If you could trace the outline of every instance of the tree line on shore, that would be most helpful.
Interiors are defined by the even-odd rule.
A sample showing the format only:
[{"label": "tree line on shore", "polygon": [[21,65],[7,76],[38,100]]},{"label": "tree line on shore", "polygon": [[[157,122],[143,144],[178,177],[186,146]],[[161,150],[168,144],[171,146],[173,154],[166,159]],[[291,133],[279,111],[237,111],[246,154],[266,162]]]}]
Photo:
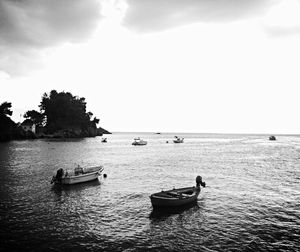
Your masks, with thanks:
[{"label": "tree line on shore", "polygon": [[[111,134],[101,127],[97,128],[97,124],[99,123],[99,119],[93,116],[93,112],[86,112],[86,103],[85,98],[81,97],[75,96],[68,92],[57,92],[56,90],[52,90],[49,94],[45,93],[43,95],[39,107],[40,111],[32,110],[27,111],[24,115],[24,121],[22,124],[14,122],[10,117],[13,113],[11,109],[13,105],[9,102],[3,102],[0,106],[0,141],[5,141],[17,139],[52,137],[58,138],[89,137],[100,136],[103,134]],[[35,125],[35,132],[26,130],[21,126],[25,123]]]}]

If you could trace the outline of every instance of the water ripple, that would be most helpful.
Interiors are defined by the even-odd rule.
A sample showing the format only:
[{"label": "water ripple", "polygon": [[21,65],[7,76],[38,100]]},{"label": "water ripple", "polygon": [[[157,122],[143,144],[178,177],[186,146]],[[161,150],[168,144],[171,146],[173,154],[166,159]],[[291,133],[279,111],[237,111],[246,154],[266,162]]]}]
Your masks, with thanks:
[{"label": "water ripple", "polygon": [[[100,137],[75,141],[50,141],[44,140],[11,142],[0,145],[0,175],[4,182],[0,184],[0,237],[3,242],[3,249],[39,251],[47,250],[60,251],[203,251],[299,251],[300,205],[299,167],[300,151],[300,137],[281,136],[277,142],[266,141],[267,137],[261,136],[207,135],[185,135],[185,144],[177,145],[165,142],[173,135],[146,135],[140,136],[150,143],[144,148],[139,148],[131,145],[134,134],[115,134],[107,144],[103,145]],[[202,175],[208,186],[203,189],[195,206],[170,212],[157,212],[152,210],[149,198],[151,193],[165,189],[195,185],[196,175]],[[108,178],[84,184],[72,186],[50,186],[50,180],[53,172],[58,168],[72,168],[76,163],[84,165],[104,165]]]}]

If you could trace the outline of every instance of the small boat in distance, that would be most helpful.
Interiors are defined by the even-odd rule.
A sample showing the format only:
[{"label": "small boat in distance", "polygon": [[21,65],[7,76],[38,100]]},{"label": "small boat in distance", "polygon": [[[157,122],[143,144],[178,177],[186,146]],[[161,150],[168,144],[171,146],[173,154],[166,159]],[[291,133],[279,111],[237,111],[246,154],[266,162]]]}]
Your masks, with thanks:
[{"label": "small boat in distance", "polygon": [[107,138],[102,138],[101,142],[106,143],[107,142]]},{"label": "small boat in distance", "polygon": [[196,187],[190,187],[174,189],[160,192],[152,194],[150,197],[151,203],[153,208],[156,209],[164,209],[180,207],[187,205],[189,205],[197,202],[198,195],[199,195],[201,190],[200,186],[204,187],[206,186],[205,182],[202,181],[202,177],[201,176],[197,176],[196,181]]},{"label": "small boat in distance", "polygon": [[134,138],[134,143],[133,141],[132,145],[146,145],[147,143],[147,141],[143,140],[142,139],[138,137],[139,138]]},{"label": "small boat in distance", "polygon": [[271,141],[275,141],[276,139],[276,137],[272,135],[272,136],[269,137],[270,142]]},{"label": "small boat in distance", "polygon": [[60,184],[69,184],[67,185],[86,182],[98,179],[98,177],[104,169],[102,166],[92,167],[83,168],[78,165],[77,167],[70,171],[69,170],[65,170],[61,168],[56,171],[52,178],[51,183]]},{"label": "small boat in distance", "polygon": [[184,138],[181,138],[177,136],[173,137],[176,138],[172,141],[175,143],[183,143],[184,142]]}]

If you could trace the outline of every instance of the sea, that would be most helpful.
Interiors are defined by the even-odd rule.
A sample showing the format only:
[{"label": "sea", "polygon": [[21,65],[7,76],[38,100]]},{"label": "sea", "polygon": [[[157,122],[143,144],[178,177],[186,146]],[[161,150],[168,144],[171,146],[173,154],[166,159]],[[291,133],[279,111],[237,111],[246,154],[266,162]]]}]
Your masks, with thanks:
[{"label": "sea", "polygon": [[[0,144],[0,251],[295,251],[300,252],[300,135],[276,135],[277,141],[269,141],[269,135],[219,134],[155,133],[114,133],[107,136],[107,143],[101,143],[101,137],[77,139],[44,139],[6,142]],[[177,209],[173,211],[153,211],[149,196],[153,193],[165,190],[196,185],[195,179],[199,174],[206,183],[206,187],[202,188],[196,204],[183,209]],[[104,171],[97,181],[67,186],[54,185],[49,182],[58,168],[72,169],[79,164],[83,167],[103,165]],[[134,137],[139,137],[149,142],[144,146],[132,146]],[[173,143],[174,134],[184,138],[184,143],[177,144]]]}]

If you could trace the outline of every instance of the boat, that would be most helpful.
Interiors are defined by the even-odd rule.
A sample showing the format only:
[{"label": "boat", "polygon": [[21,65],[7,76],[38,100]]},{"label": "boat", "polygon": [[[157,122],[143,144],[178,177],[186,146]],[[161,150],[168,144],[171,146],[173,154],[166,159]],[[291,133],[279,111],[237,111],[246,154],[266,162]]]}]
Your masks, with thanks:
[{"label": "boat", "polygon": [[107,138],[102,138],[101,142],[106,143],[107,142]]},{"label": "boat", "polygon": [[78,166],[71,170],[65,170],[61,168],[56,171],[52,178],[51,183],[68,185],[80,183],[87,182],[98,179],[98,177],[104,169],[102,166],[90,167],[84,168],[78,165]]},{"label": "boat", "polygon": [[204,187],[206,186],[205,182],[202,181],[202,177],[197,175],[196,180],[196,186],[190,187],[181,188],[164,191],[158,192],[151,195],[150,198],[153,209],[170,209],[184,206],[196,203],[201,190],[200,186]]},{"label": "boat", "polygon": [[181,138],[177,136],[173,137],[176,138],[172,141],[175,143],[183,143],[184,142],[184,138]]},{"label": "boat", "polygon": [[270,142],[271,141],[275,141],[276,139],[276,137],[272,135],[272,136],[269,137]]},{"label": "boat", "polygon": [[147,141],[143,140],[142,139],[138,137],[139,138],[134,138],[134,143],[133,141],[132,145],[146,145],[147,143]]}]

